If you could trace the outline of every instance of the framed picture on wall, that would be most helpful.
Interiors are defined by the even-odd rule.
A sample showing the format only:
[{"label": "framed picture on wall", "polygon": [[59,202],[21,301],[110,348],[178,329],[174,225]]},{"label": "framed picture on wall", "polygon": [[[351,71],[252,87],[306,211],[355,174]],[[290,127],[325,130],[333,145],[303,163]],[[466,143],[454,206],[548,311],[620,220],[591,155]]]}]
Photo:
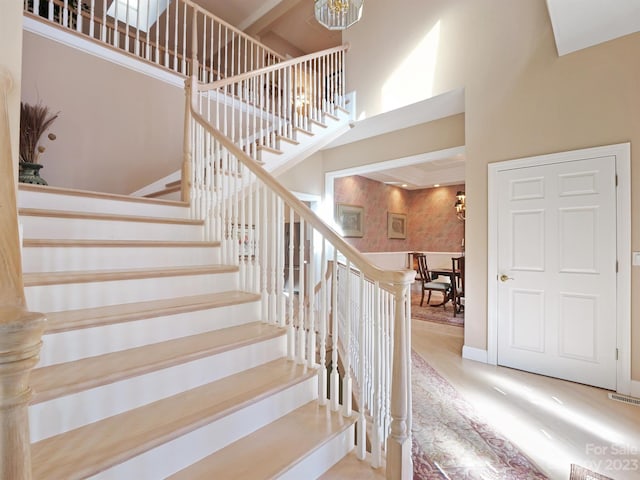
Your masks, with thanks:
[{"label": "framed picture on wall", "polygon": [[364,207],[355,205],[344,204],[338,203],[336,207],[336,215],[335,217],[337,224],[341,231],[343,237],[363,237],[364,229]]},{"label": "framed picture on wall", "polygon": [[407,215],[405,214],[388,212],[388,239],[406,239],[407,225]]}]

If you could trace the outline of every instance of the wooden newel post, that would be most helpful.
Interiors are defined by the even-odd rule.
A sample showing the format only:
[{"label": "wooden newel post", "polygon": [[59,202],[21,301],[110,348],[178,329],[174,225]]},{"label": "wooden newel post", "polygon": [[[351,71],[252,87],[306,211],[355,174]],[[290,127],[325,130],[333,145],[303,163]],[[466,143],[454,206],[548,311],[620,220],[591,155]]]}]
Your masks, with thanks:
[{"label": "wooden newel post", "polygon": [[410,342],[408,335],[406,312],[406,298],[409,292],[409,284],[395,285],[395,316],[394,323],[392,379],[391,392],[391,403],[390,407],[391,419],[390,433],[387,442],[387,455],[386,476],[387,480],[412,480],[413,474],[411,451],[411,437],[408,427],[409,391],[410,387],[409,380],[409,367],[408,354]]},{"label": "wooden newel post", "polygon": [[45,318],[40,314],[27,312],[23,285],[16,202],[16,189],[14,175],[14,165],[18,158],[12,156],[7,94],[11,87],[11,75],[0,66],[0,479],[31,480],[30,442],[27,410],[30,397],[29,376],[38,359]]},{"label": "wooden newel post", "polygon": [[45,318],[42,314],[30,313],[18,308],[0,308],[0,479],[31,480],[30,436],[27,410],[31,395],[29,384],[30,373],[38,361]]}]

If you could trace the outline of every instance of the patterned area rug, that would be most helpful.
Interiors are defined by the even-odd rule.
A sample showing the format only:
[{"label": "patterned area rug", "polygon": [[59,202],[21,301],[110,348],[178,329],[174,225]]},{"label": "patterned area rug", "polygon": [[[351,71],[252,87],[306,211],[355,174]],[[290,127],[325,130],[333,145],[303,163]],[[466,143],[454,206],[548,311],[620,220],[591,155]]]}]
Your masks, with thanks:
[{"label": "patterned area rug", "polygon": [[597,473],[592,471],[588,469],[572,463],[571,467],[570,480],[612,480],[611,478]]},{"label": "patterned area rug", "polygon": [[[424,302],[422,307],[420,306],[421,292],[412,291],[412,303],[411,307],[412,313],[412,318],[420,320],[446,324],[451,325],[460,326],[464,326],[464,312],[457,314],[455,318],[453,315],[453,306],[450,302],[443,307],[428,306],[427,301],[428,292],[425,292]],[[432,303],[439,303],[442,296],[437,292],[433,294],[431,299]]]},{"label": "patterned area rug", "polygon": [[450,479],[455,480],[536,480],[547,478],[508,440],[493,430],[479,418],[471,405],[461,397],[454,387],[417,354],[412,351],[413,423],[413,446],[414,480]]}]

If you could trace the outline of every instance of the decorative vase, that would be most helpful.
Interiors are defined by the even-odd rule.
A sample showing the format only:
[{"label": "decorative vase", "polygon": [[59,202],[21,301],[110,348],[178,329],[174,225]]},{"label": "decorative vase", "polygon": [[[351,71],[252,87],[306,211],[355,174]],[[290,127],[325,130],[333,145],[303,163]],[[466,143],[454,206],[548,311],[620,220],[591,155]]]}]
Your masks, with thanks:
[{"label": "decorative vase", "polygon": [[33,184],[48,185],[46,181],[40,176],[39,171],[43,166],[43,165],[35,163],[25,162],[19,162],[19,181],[23,183]]}]

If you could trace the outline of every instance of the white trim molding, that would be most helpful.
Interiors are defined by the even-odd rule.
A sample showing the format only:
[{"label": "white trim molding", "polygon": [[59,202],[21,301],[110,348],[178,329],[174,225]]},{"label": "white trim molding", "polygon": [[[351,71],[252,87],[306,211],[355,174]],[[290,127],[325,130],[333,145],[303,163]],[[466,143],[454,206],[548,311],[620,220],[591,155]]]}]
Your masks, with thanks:
[{"label": "white trim molding", "polygon": [[483,363],[488,363],[488,351],[486,350],[468,346],[464,344],[462,351],[462,357],[465,359],[471,360]]},{"label": "white trim molding", "polygon": [[[629,143],[617,144],[557,153],[493,163],[488,165],[488,255],[487,298],[488,302],[487,319],[487,341],[488,363],[497,365],[497,317],[498,295],[497,281],[498,269],[497,261],[498,257],[497,246],[498,231],[497,218],[498,198],[496,187],[498,173],[503,170],[573,161],[588,158],[615,156],[616,170],[618,185],[616,192],[616,229],[618,266],[616,300],[617,314],[617,342],[618,352],[617,375],[617,393],[630,394],[632,389],[631,372],[631,188],[631,155]],[[632,388],[637,389],[637,381]]]}]

